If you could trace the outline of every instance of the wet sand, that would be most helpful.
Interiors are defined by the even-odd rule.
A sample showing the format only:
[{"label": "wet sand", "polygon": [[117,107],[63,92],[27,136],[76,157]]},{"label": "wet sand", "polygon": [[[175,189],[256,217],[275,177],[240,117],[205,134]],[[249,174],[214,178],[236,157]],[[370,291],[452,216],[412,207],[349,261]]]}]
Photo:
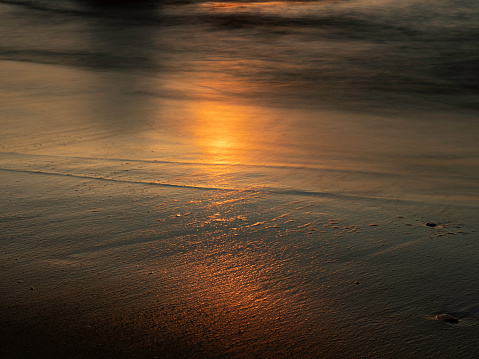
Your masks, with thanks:
[{"label": "wet sand", "polygon": [[[163,187],[159,185],[122,183],[43,174],[2,171],[2,282],[1,305],[3,354],[9,358],[190,358],[321,357],[472,358],[478,331],[477,253],[477,212],[469,207],[429,205],[398,201],[352,200],[325,197],[270,194],[267,190],[247,191],[229,191]],[[457,325],[435,319],[436,315],[446,313],[460,319]]]}]

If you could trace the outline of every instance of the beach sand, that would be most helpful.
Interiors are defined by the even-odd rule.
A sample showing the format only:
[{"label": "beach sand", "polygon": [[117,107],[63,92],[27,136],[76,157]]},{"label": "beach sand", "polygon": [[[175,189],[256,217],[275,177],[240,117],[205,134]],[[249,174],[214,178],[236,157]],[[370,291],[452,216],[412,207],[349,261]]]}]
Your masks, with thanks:
[{"label": "beach sand", "polygon": [[[134,184],[64,176],[2,171],[2,225],[2,350],[5,358],[184,358],[327,357],[472,358],[478,331],[478,253],[476,212],[464,207],[420,205],[398,201],[353,200],[311,196],[270,194],[266,191],[227,191],[164,187],[153,184]],[[436,320],[435,315],[447,313],[459,319],[457,324]],[[436,227],[428,227],[425,222],[436,222]]]}]

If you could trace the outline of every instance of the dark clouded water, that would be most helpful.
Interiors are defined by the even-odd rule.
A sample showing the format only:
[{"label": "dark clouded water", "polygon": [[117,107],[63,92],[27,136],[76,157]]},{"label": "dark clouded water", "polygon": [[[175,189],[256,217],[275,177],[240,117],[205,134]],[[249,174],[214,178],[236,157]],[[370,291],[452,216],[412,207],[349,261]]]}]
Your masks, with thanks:
[{"label": "dark clouded water", "polygon": [[[462,108],[478,108],[478,60],[479,46],[475,40],[479,36],[477,3],[470,1],[411,1],[306,1],[246,2],[156,1],[145,2],[83,1],[3,1],[1,52],[2,58],[102,69],[152,72],[157,76],[174,71],[184,73],[207,73],[224,80],[218,94],[275,102],[346,108],[422,107],[448,104]],[[237,89],[238,85],[229,87],[226,76],[249,87]]]}]

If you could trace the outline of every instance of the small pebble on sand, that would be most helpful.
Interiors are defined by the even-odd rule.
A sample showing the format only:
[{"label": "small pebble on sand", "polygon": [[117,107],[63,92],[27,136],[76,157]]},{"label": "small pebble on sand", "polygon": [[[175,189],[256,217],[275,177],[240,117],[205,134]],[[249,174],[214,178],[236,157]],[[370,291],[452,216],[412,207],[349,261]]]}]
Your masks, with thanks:
[{"label": "small pebble on sand", "polygon": [[444,314],[440,314],[435,316],[436,320],[437,320],[449,323],[457,324],[459,321],[457,318],[449,314],[445,313]]},{"label": "small pebble on sand", "polygon": [[425,225],[431,227],[435,227],[438,225],[434,222],[426,222]]}]

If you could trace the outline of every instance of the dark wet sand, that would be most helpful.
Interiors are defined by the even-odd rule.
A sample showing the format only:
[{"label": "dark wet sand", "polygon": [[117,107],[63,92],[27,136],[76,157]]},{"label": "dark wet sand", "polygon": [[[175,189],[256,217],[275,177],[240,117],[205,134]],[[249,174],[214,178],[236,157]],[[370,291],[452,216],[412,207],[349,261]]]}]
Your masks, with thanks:
[{"label": "dark wet sand", "polygon": [[[161,188],[152,185],[108,183],[65,176],[54,181],[42,174],[2,173],[2,191],[6,196],[2,208],[2,238],[1,343],[4,358],[289,358],[293,357],[316,358],[426,358],[473,358],[478,330],[477,256],[478,252],[475,212],[465,207],[458,207],[364,200],[354,201],[252,192]],[[460,319],[456,325],[435,319],[440,313],[449,313]],[[424,224],[432,221],[439,225],[433,228]]]}]

